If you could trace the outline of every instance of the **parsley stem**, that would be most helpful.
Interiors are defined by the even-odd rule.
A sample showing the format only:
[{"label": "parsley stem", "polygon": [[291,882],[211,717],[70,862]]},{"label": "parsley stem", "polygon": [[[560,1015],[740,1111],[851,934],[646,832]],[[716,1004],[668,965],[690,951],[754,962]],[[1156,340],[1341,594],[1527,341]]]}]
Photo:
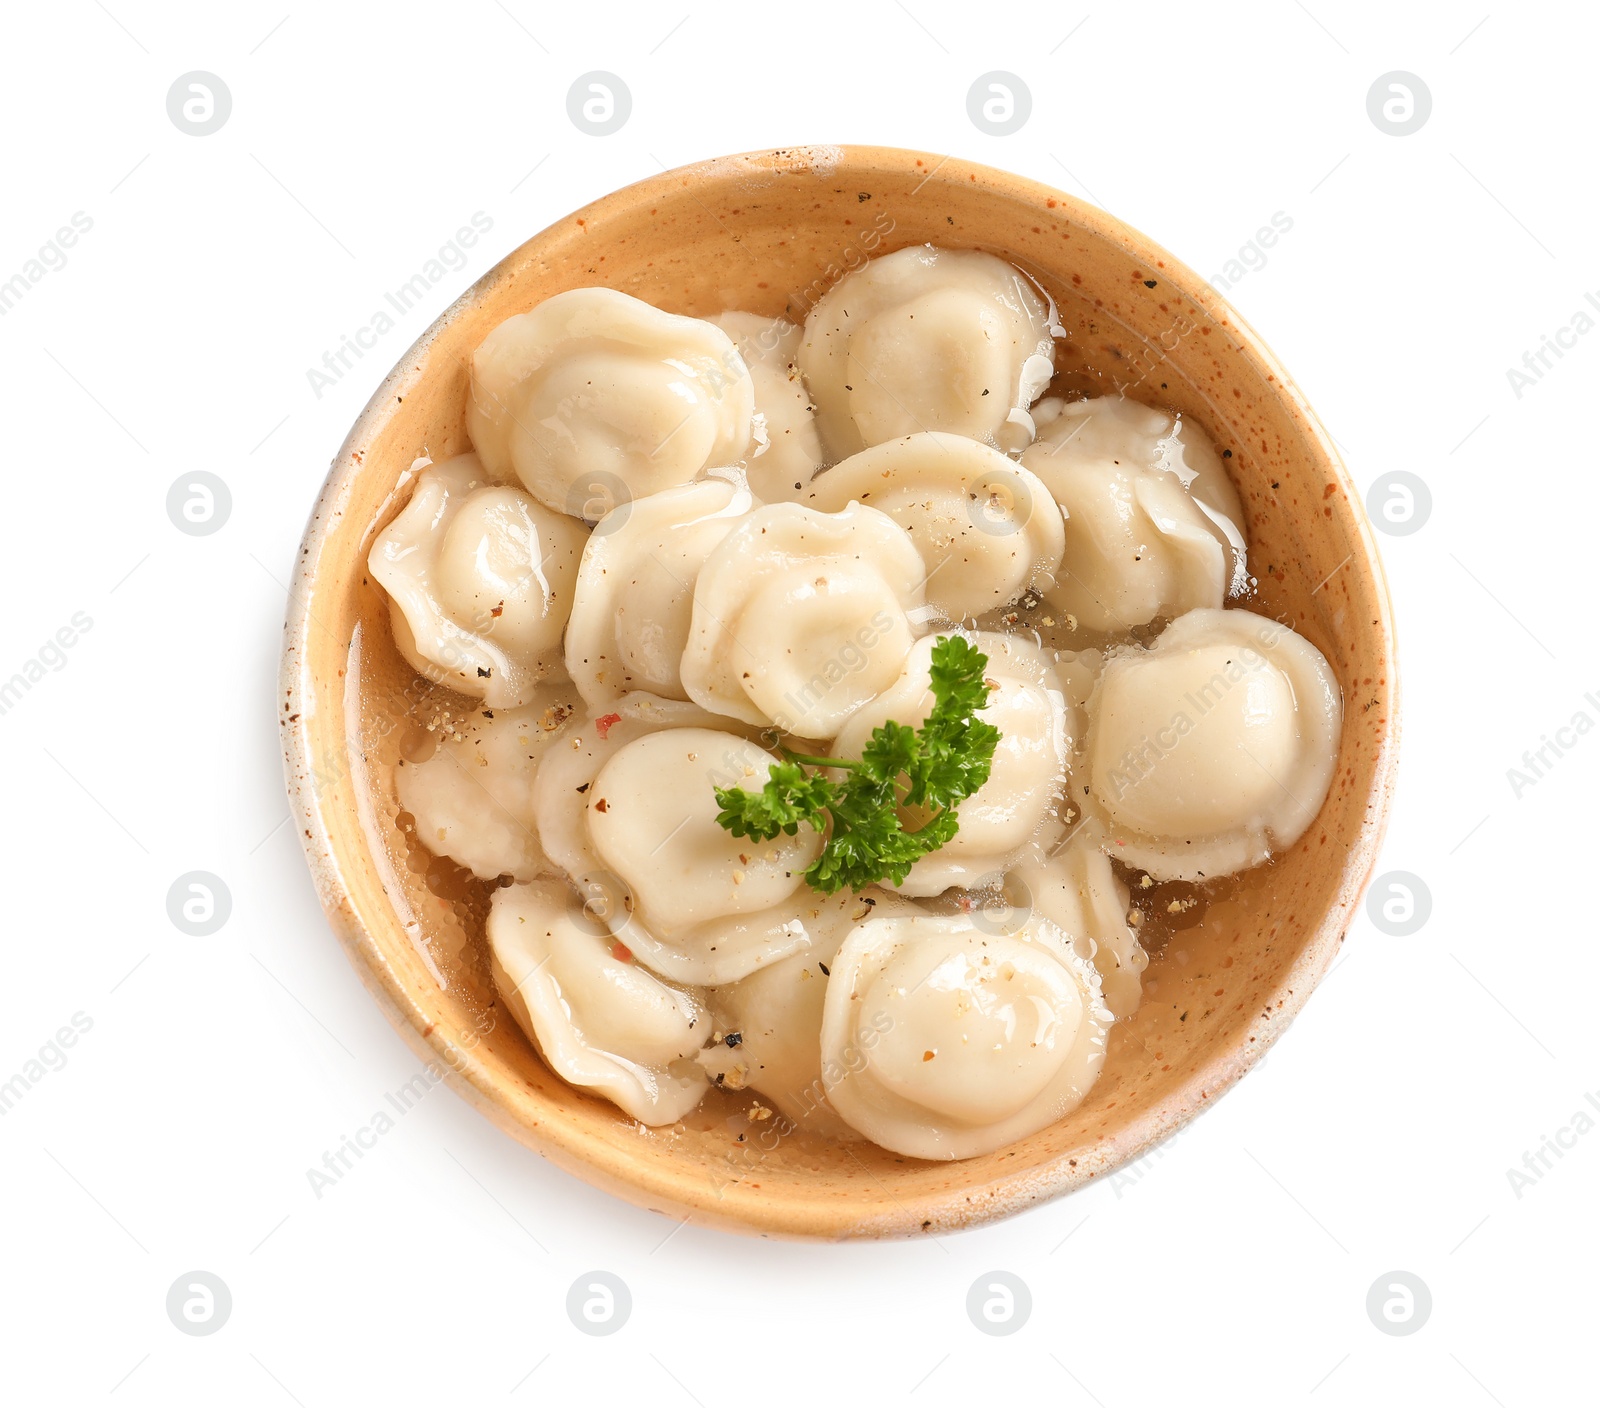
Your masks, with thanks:
[{"label": "parsley stem", "polygon": [[796,753],[784,747],[781,751],[788,761],[807,766],[826,768],[861,768],[862,760],[830,757],[815,757]]}]

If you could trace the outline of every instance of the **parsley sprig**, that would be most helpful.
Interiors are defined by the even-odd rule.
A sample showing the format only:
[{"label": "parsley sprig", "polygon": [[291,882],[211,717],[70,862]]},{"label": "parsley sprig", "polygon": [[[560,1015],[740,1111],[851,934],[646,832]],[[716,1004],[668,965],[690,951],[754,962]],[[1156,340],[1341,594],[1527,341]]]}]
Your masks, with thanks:
[{"label": "parsley sprig", "polygon": [[[842,888],[858,889],[886,878],[899,885],[917,860],[947,844],[958,833],[957,804],[980,788],[988,778],[1000,730],[975,716],[988,700],[987,657],[962,636],[940,637],[931,650],[930,680],[935,702],[926,720],[916,730],[891,720],[875,728],[857,759],[806,756],[783,748],[760,793],[735,786],[715,789],[719,824],[735,835],[762,841],[796,833],[802,822],[826,837],[823,849],[804,877],[812,887],[829,895]],[[921,826],[908,832],[902,824],[901,808],[932,811]],[[843,773],[838,781],[827,775],[827,769]]]}]

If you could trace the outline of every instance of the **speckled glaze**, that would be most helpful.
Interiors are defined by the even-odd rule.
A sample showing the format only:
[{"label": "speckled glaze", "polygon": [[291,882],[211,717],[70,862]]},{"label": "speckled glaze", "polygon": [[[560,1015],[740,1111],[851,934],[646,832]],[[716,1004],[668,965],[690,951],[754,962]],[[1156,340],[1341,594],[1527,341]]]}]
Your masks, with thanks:
[{"label": "speckled glaze", "polygon": [[[1392,787],[1397,734],[1394,635],[1381,565],[1356,492],[1328,436],[1269,351],[1205,281],[1119,221],[1045,186],[951,158],[883,148],[809,148],[734,156],[664,174],[609,196],[536,235],[469,290],[406,354],[353,426],[310,518],[291,599],[279,697],[289,785],[298,830],[332,927],[367,985],[419,1054],[500,1127],[567,1170],[638,1204],[701,1223],[770,1235],[841,1238],[942,1233],[1000,1218],[1104,1176],[1170,1135],[1248,1071],[1302,1005],[1338,950],[1378,851]],[[1291,625],[1321,647],[1342,681],[1346,711],[1336,783],[1317,821],[1289,854],[1230,888],[1151,962],[1144,1005],[1114,1030],[1105,1072],[1085,1103],[1059,1124],[989,1156],[948,1164],[921,1163],[862,1143],[847,1147],[734,1133],[720,1113],[693,1126],[649,1131],[551,1075],[495,1001],[481,938],[482,893],[458,894],[436,880],[399,830],[389,776],[418,687],[390,644],[381,596],[364,571],[371,539],[401,506],[412,459],[464,452],[468,357],[496,323],[570,287],[602,283],[687,315],[738,308],[800,320],[826,287],[863,258],[920,242],[987,249],[1023,265],[1056,300],[1068,336],[1058,390],[1114,390],[1116,384],[1197,418],[1215,437],[1246,506],[1258,610]]]}]

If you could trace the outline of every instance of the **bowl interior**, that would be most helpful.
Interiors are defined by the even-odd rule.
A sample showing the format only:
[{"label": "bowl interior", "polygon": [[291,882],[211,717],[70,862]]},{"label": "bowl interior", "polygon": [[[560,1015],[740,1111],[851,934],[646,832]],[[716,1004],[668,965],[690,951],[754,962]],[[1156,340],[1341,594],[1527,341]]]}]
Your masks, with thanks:
[{"label": "bowl interior", "polygon": [[[537,234],[470,290],[405,356],[352,430],[310,521],[288,626],[281,700],[290,780],[307,854],[334,927],[366,981],[413,1044],[501,1127],[573,1172],[643,1205],[751,1231],[834,1237],[942,1231],[995,1217],[1082,1184],[1141,1152],[1219,1095],[1266,1048],[1331,962],[1375,856],[1391,788],[1395,691],[1389,607],[1377,556],[1354,490],[1322,430],[1266,350],[1204,282],[1132,230],[1060,193],[1002,173],[939,156],[871,148],[825,148],[737,156],[662,175],[605,199]],[[947,1165],[902,1158],[865,1143],[842,1148],[749,1126],[742,1102],[720,1094],[687,1126],[649,1131],[551,1075],[495,1000],[481,931],[488,889],[421,852],[402,831],[390,774],[397,756],[418,745],[415,711],[462,702],[417,680],[391,645],[384,600],[364,569],[372,538],[405,501],[412,460],[469,450],[464,421],[470,352],[499,321],[567,288],[602,283],[680,313],[710,315],[730,307],[802,320],[822,291],[865,258],[921,242],[989,250],[1022,265],[1054,299],[1067,334],[1055,390],[1126,391],[1195,418],[1213,435],[1245,503],[1257,610],[1290,625],[1321,648],[1342,681],[1346,709],[1338,775],[1319,818],[1294,849],[1242,883],[1222,887],[1195,924],[1172,932],[1151,959],[1142,1007],[1114,1029],[1105,1072],[1087,1100],[1062,1122],[995,1154]]]}]

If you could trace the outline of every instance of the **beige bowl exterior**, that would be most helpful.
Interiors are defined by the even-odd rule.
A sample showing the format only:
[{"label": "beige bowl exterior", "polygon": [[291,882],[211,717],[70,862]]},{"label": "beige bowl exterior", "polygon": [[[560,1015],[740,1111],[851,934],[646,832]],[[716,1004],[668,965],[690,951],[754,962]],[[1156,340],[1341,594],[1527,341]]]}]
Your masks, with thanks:
[{"label": "beige bowl exterior", "polygon": [[[1355,489],[1322,427],[1268,349],[1203,280],[1134,230],[1064,194],[1015,176],[950,158],[889,148],[798,148],[725,158],[661,175],[607,197],[536,235],[472,287],[409,350],[352,427],[309,521],[290,604],[280,696],[288,781],[297,828],[331,924],[362,978],[415,1050],[497,1125],[566,1170],[646,1208],[744,1232],[833,1239],[942,1233],[1006,1216],[1102,1177],[1170,1135],[1248,1071],[1301,1006],[1338,951],[1377,855],[1393,785],[1397,731],[1394,632],[1381,565]],[[419,454],[442,458],[471,448],[463,425],[470,353],[498,322],[568,288],[602,283],[687,315],[738,308],[800,320],[825,287],[864,258],[921,242],[988,249],[1025,267],[1055,298],[1068,337],[1063,364],[1070,387],[1114,391],[1116,382],[1196,417],[1215,436],[1245,503],[1259,610],[1291,625],[1320,646],[1341,679],[1346,709],[1337,779],[1316,823],[1263,877],[1237,886],[1152,962],[1145,1004],[1114,1031],[1105,1072],[1085,1103],[1058,1124],[984,1158],[926,1163],[865,1145],[828,1146],[795,1137],[765,1149],[756,1126],[741,1144],[724,1125],[648,1131],[551,1075],[494,999],[481,942],[481,902],[434,894],[408,861],[388,775],[399,744],[395,720],[416,686],[391,644],[382,598],[364,570],[372,538],[404,502],[396,483]]]}]

